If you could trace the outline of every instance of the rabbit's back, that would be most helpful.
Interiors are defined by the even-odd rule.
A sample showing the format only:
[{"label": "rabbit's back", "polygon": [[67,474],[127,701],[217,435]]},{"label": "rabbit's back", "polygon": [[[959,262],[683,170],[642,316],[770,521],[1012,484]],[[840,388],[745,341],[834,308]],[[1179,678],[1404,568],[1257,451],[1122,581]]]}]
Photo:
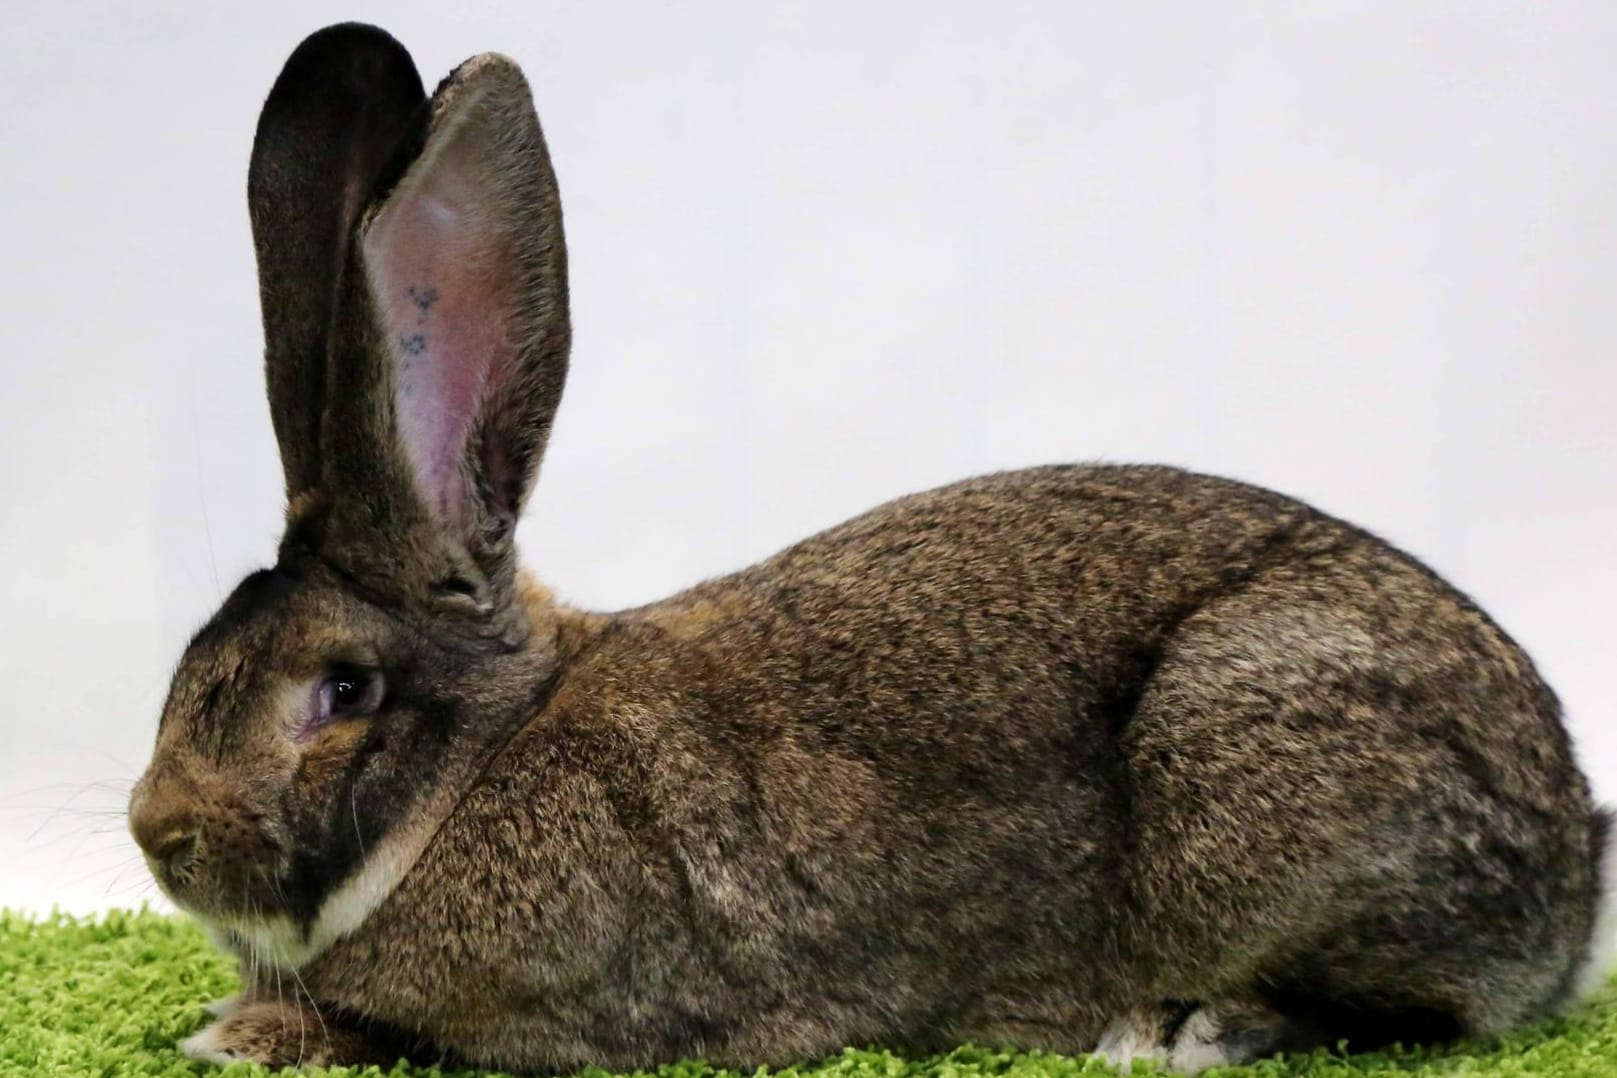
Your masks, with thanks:
[{"label": "rabbit's back", "polygon": [[[1522,652],[1463,596],[1375,538],[1277,494],[1164,468],[1068,467],[996,475],[898,501],[803,542],[757,567],[581,629],[550,705],[498,762],[400,892],[408,910],[477,861],[508,866],[524,915],[464,921],[452,929],[473,951],[519,957],[529,999],[576,998],[580,1011],[545,1035],[554,1066],[700,1053],[725,1062],[787,1061],[863,1041],[937,1048],[963,1039],[1087,1050],[1116,1019],[1153,1001],[1262,1000],[1300,1016],[1435,1014],[1458,1029],[1494,1029],[1558,1004],[1587,941],[1596,895],[1591,808],[1551,696]],[[467,1007],[434,1035],[448,1043],[503,1045],[514,1023],[550,1020]]]},{"label": "rabbit's back", "polygon": [[[965,954],[955,936],[986,941],[966,965],[989,970],[1021,934],[1031,953],[1081,955],[1090,992],[1112,964],[1151,972],[1161,998],[1203,999],[1254,981],[1279,984],[1307,1007],[1311,993],[1384,1000],[1402,982],[1413,1005],[1439,997],[1451,1001],[1460,1029],[1496,1030],[1562,1001],[1587,943],[1597,897],[1594,816],[1553,696],[1521,649],[1469,600],[1419,563],[1361,530],[1270,491],[1168,468],[1073,466],[1000,474],[908,498],[807,541],[755,569],[676,599],[682,614],[741,593],[748,614],[695,629],[694,638],[719,652],[718,713],[745,716],[737,735],[802,742],[811,756],[867,760],[886,795],[879,812],[896,852],[876,870],[920,904],[953,908],[946,897],[1050,877],[1049,909],[1028,901],[964,907],[1013,910],[1012,925],[957,923],[938,939],[942,953]],[[1493,963],[1486,999],[1459,990]],[[1445,963],[1412,971],[1417,942]]]}]

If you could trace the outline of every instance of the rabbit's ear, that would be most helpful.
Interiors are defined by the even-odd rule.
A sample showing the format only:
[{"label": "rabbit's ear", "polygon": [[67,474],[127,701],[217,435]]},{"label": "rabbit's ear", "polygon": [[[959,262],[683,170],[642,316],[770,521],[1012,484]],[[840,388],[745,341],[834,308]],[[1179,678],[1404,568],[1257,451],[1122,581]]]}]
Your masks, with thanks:
[{"label": "rabbit's ear", "polygon": [[266,376],[273,423],[281,453],[289,501],[320,485],[321,427],[327,384],[328,335],[338,279],[356,220],[377,177],[426,99],[411,57],[395,39],[375,27],[349,23],[326,28],[305,39],[288,59],[261,111],[251,157],[248,186],[251,223],[256,249],[266,347]]},{"label": "rabbit's ear", "polygon": [[[556,183],[526,80],[512,61],[490,53],[464,63],[436,90],[420,130],[408,136],[359,226],[340,314],[365,327],[340,330],[352,342],[334,351],[333,407],[328,410],[326,484],[339,502],[406,478],[412,505],[386,507],[377,523],[394,534],[377,537],[380,544],[425,525],[438,548],[460,565],[464,554],[490,579],[510,565],[512,532],[537,470],[564,384],[570,339],[564,239]],[[346,451],[353,432],[369,426],[384,444]]]}]

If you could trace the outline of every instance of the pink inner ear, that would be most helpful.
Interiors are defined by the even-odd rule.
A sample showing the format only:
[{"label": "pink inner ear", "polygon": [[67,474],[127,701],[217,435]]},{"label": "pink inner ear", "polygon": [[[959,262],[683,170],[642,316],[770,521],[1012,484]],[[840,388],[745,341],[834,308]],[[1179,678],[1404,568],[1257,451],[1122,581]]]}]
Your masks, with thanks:
[{"label": "pink inner ear", "polygon": [[468,525],[470,481],[467,440],[491,388],[511,369],[514,358],[506,323],[509,308],[501,283],[499,239],[486,214],[473,163],[455,162],[450,150],[428,166],[428,174],[395,196],[363,239],[375,299],[391,360],[397,434],[414,471],[421,497],[446,524]]}]

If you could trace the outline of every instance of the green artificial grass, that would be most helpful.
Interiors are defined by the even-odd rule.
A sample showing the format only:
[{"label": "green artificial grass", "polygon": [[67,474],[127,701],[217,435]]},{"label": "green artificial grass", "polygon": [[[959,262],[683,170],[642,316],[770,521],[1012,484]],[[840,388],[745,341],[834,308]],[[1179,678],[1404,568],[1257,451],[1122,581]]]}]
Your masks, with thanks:
[{"label": "green artificial grass", "polygon": [[[237,986],[233,963],[211,950],[198,929],[185,920],[147,912],[113,912],[88,920],[59,915],[39,919],[0,911],[0,1076],[214,1076],[240,1078],[268,1073],[261,1067],[238,1063],[222,1069],[184,1060],[174,1046],[205,1023],[204,1003],[231,993]],[[1617,985],[1614,981],[1597,1000],[1577,1013],[1498,1040],[1432,1049],[1345,1057],[1327,1052],[1214,1071],[1208,1074],[1311,1078],[1373,1074],[1411,1075],[1617,1076]],[[943,1056],[910,1059],[875,1050],[854,1050],[775,1073],[782,1078],[1060,1078],[1116,1073],[1098,1060],[965,1047]],[[472,1072],[400,1065],[387,1070],[336,1068],[311,1074],[405,1078],[469,1076]],[[687,1062],[660,1068],[654,1078],[741,1078],[703,1064]],[[605,1071],[591,1070],[588,1078],[609,1078]]]}]

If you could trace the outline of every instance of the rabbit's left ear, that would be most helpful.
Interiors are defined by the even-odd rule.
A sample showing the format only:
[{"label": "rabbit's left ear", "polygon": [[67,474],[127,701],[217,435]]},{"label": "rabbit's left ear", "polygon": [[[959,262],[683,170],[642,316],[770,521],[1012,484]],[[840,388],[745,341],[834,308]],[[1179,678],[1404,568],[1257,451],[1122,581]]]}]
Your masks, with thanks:
[{"label": "rabbit's left ear", "polygon": [[419,77],[406,49],[382,30],[359,24],[339,24],[305,38],[287,61],[262,108],[253,145],[248,182],[249,206],[258,266],[265,341],[268,398],[283,465],[288,503],[295,503],[321,485],[321,434],[328,381],[328,344],[339,273],[367,194],[427,100]]},{"label": "rabbit's left ear", "polygon": [[489,578],[507,575],[514,525],[531,488],[563,389],[570,342],[565,249],[557,188],[527,83],[513,62],[491,53],[466,62],[441,85],[359,223],[339,316],[351,322],[333,366],[335,390],[325,421],[327,487],[338,500],[367,500],[369,479],[385,475],[397,505],[373,519],[378,546],[407,530],[447,551],[456,563],[466,556]]}]

